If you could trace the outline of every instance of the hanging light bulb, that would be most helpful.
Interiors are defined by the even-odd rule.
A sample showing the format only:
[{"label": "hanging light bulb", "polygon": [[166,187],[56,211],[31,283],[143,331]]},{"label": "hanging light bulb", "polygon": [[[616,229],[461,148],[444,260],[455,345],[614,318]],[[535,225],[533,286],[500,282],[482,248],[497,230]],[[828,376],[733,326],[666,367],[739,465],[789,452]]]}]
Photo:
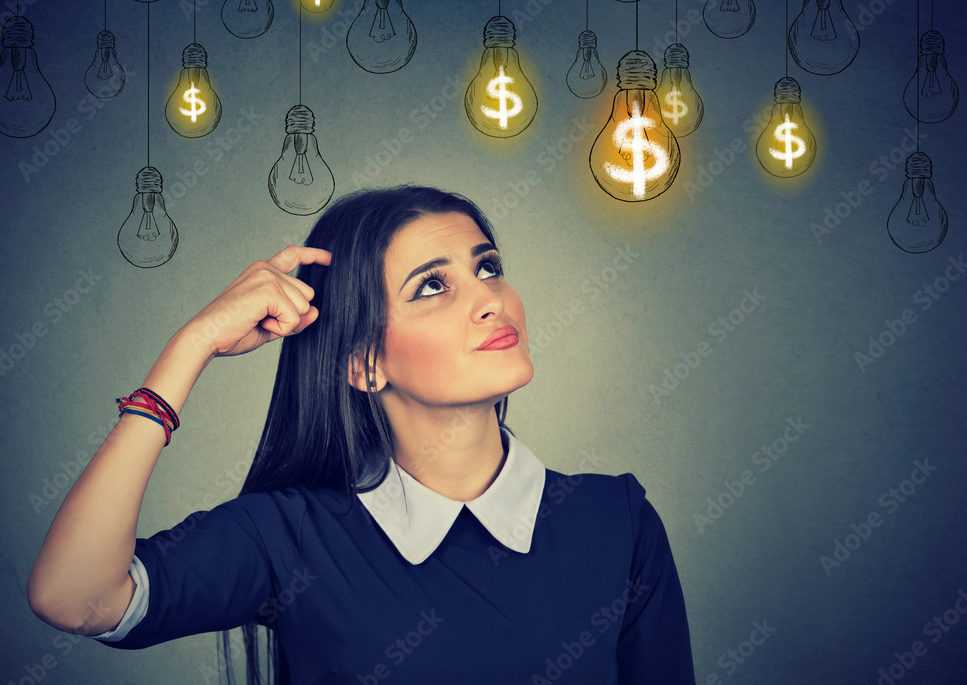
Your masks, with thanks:
[{"label": "hanging light bulb", "polygon": [[702,14],[706,25],[712,33],[721,38],[735,38],[743,35],[749,31],[755,21],[756,9],[753,0],[707,0]]},{"label": "hanging light bulb", "polygon": [[[903,97],[906,108],[913,117],[924,123],[937,123],[950,117],[956,108],[959,101],[959,90],[949,72],[944,55],[945,51],[944,39],[939,32],[931,30],[924,33],[920,39],[920,53],[917,70],[906,86]],[[917,98],[918,78],[920,90],[919,118],[917,114]]]},{"label": "hanging light bulb", "polygon": [[516,32],[514,24],[507,17],[497,15],[491,18],[484,27],[484,49],[478,72],[467,88],[464,101],[467,114],[473,126],[483,133],[495,137],[506,137],[515,136],[528,127],[535,117],[538,106],[537,95],[521,69],[518,54],[515,48]]},{"label": "hanging light bulb", "polygon": [[677,175],[680,163],[680,152],[677,140],[662,118],[661,107],[655,91],[657,68],[652,58],[643,51],[631,50],[619,60],[617,72],[619,90],[614,97],[611,115],[592,145],[589,157],[591,171],[599,186],[615,199],[634,202],[652,199],[669,188]]},{"label": "hanging light bulb", "polygon": [[98,33],[94,58],[85,75],[85,85],[90,92],[97,97],[104,99],[113,97],[121,91],[125,82],[125,72],[118,61],[115,49],[115,36],[109,31],[105,30]]},{"label": "hanging light bulb", "polygon": [[4,24],[2,30],[2,51],[0,55],[0,133],[13,137],[29,137],[38,133],[46,127],[53,117],[56,105],[54,94],[48,82],[39,70],[36,53],[33,48],[33,27],[26,18],[18,15],[9,18]]},{"label": "hanging light bulb", "polygon": [[268,179],[268,188],[273,201],[283,210],[292,214],[305,215],[316,213],[328,203],[334,193],[334,176],[319,152],[317,140],[314,134],[314,115],[310,109],[300,104],[292,107],[286,115],[286,135],[281,155],[270,171]]},{"label": "hanging light bulb", "polygon": [[895,244],[902,250],[913,253],[922,253],[932,250],[942,242],[946,234],[948,226],[947,214],[937,199],[932,179],[932,162],[926,154],[921,152],[914,152],[906,160],[906,176],[900,198],[891,211],[887,223],[888,233]]},{"label": "hanging light bulb", "polygon": [[306,11],[319,13],[326,11],[332,7],[334,0],[300,0],[300,4]]},{"label": "hanging light bulb", "polygon": [[686,48],[677,42],[668,46],[664,53],[664,69],[658,86],[655,91],[662,109],[663,121],[678,139],[696,130],[702,120],[704,112],[703,101],[693,86],[689,69],[689,57]]},{"label": "hanging light bulb", "polygon": [[854,24],[847,15],[841,0],[804,0],[803,8],[793,23],[788,34],[790,53],[799,66],[811,73],[819,75],[829,75],[841,72],[851,64],[859,49],[859,35]]},{"label": "hanging light bulb", "polygon": [[225,0],[221,10],[221,18],[226,29],[234,35],[240,38],[252,38],[261,35],[267,31],[273,20],[274,10],[272,0]]},{"label": "hanging light bulb", "polygon": [[603,91],[607,83],[607,76],[606,71],[601,63],[596,49],[597,41],[595,34],[588,29],[580,33],[578,40],[578,48],[575,60],[568,71],[566,77],[567,84],[571,92],[575,95],[582,98],[593,98]]},{"label": "hanging light bulb", "polygon": [[218,124],[221,114],[220,100],[212,87],[207,69],[207,54],[203,46],[197,43],[191,43],[183,51],[183,66],[177,83],[166,104],[165,116],[172,129],[181,136],[192,138],[204,136],[211,132]]},{"label": "hanging light bulb", "polygon": [[346,42],[349,53],[358,66],[371,73],[387,73],[395,71],[406,65],[414,53],[417,45],[417,35],[413,24],[403,9],[400,0],[364,0],[363,6],[347,31]]},{"label": "hanging light bulb", "polygon": [[777,82],[774,89],[775,103],[772,108],[770,119],[758,140],[756,148],[756,155],[762,167],[772,175],[780,177],[791,177],[801,174],[809,168],[816,156],[816,142],[811,132],[806,125],[800,103],[801,99],[801,87],[795,79],[787,76]]},{"label": "hanging light bulb", "polygon": [[118,247],[125,258],[133,265],[146,268],[161,266],[173,256],[178,244],[178,233],[175,225],[167,213],[162,195],[162,178],[158,170],[150,166],[146,166],[139,171],[136,177],[136,192],[130,213],[120,228],[117,239]]}]

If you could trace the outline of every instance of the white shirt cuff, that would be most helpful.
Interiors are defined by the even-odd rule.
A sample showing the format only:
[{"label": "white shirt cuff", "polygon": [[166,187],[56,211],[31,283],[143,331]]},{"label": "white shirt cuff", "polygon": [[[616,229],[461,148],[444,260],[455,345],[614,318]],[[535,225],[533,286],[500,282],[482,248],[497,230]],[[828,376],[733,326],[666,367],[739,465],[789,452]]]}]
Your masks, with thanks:
[{"label": "white shirt cuff", "polygon": [[129,573],[136,583],[135,591],[127,609],[116,628],[97,635],[88,636],[96,639],[110,642],[122,640],[136,624],[143,619],[147,612],[149,596],[149,584],[146,570],[138,556],[134,555],[129,569]]}]

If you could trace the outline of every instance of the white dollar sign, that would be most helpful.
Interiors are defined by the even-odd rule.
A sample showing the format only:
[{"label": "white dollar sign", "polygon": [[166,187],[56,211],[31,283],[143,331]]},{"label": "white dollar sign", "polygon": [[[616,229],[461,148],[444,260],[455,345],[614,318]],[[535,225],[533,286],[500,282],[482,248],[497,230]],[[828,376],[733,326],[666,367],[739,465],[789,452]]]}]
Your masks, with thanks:
[{"label": "white dollar sign", "polygon": [[[192,81],[189,88],[183,94],[183,100],[191,105],[191,109],[189,110],[179,106],[179,111],[183,114],[190,117],[192,122],[195,123],[199,115],[205,112],[207,108],[205,102],[195,96],[201,92]],[[200,105],[200,108],[195,106]]]},{"label": "white dollar sign", "polygon": [[[516,115],[523,109],[523,103],[520,97],[506,88],[507,84],[513,83],[513,79],[505,74],[503,66],[499,66],[498,76],[490,80],[486,88],[487,95],[499,102],[499,111],[486,106],[481,106],[481,110],[486,117],[498,119],[500,128],[506,130],[509,117]],[[511,100],[513,104],[511,108],[507,109],[507,100]]]},{"label": "white dollar sign", "polygon": [[688,108],[682,99],[682,92],[675,87],[665,95],[664,100],[666,104],[673,108],[671,112],[662,109],[663,116],[667,118],[671,118],[673,124],[677,125],[680,118],[684,117],[688,112]]},{"label": "white dollar sign", "polygon": [[[789,115],[786,113],[784,123],[779,124],[774,131],[774,137],[779,141],[785,143],[785,151],[778,151],[770,147],[769,152],[774,159],[784,160],[786,169],[791,169],[793,160],[803,156],[806,151],[806,145],[804,140],[797,136],[793,135],[792,131],[799,127],[796,123],[791,121]],[[795,149],[792,148],[795,143]]]},{"label": "white dollar sign", "polygon": [[[608,162],[604,163],[605,170],[615,180],[633,183],[632,192],[637,199],[644,199],[646,182],[665,173],[669,166],[668,153],[659,145],[645,138],[645,129],[654,127],[655,122],[649,118],[642,116],[637,101],[632,102],[632,116],[617,125],[612,136],[613,141],[620,149],[626,146],[630,151],[632,169],[630,170]],[[645,168],[645,152],[654,160],[650,168]]]}]

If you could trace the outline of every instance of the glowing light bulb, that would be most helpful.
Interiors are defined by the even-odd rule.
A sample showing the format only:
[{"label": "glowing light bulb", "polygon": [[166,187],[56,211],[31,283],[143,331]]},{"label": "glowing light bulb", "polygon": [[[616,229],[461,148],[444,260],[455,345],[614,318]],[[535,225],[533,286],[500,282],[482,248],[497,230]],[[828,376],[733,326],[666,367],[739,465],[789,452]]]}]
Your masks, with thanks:
[{"label": "glowing light bulb", "polygon": [[803,8],[793,23],[788,34],[790,53],[795,61],[805,70],[811,73],[821,75],[829,75],[841,72],[851,64],[859,49],[859,35],[854,24],[847,15],[841,0],[804,0]]},{"label": "glowing light bulb", "polygon": [[505,16],[493,16],[484,27],[484,49],[478,72],[467,88],[464,100],[466,112],[472,124],[482,133],[495,137],[508,137],[517,135],[529,126],[536,114],[538,106],[536,93],[521,69],[518,54],[515,48],[516,30],[514,24]]},{"label": "glowing light bulb", "polygon": [[20,15],[9,18],[4,24],[2,30],[2,51],[0,55],[0,133],[13,137],[30,137],[44,129],[52,119],[56,106],[54,94],[48,82],[39,70],[36,53],[33,48],[33,27],[29,21]]},{"label": "glowing light bulb", "polygon": [[944,39],[939,32],[931,30],[924,33],[920,39],[920,53],[917,70],[906,86],[903,97],[906,108],[913,118],[918,118],[917,102],[918,84],[920,97],[919,108],[919,121],[926,123],[937,123],[950,117],[956,108],[959,101],[959,90],[948,70],[944,55],[945,51]]},{"label": "glowing light bulb", "polygon": [[735,38],[743,35],[749,31],[755,21],[756,9],[753,0],[707,0],[702,14],[706,25],[712,33],[722,38]]},{"label": "glowing light bulb", "polygon": [[183,51],[183,66],[177,83],[166,104],[165,116],[172,129],[181,136],[193,138],[207,135],[217,126],[221,115],[221,106],[219,98],[212,87],[207,69],[207,53],[200,44],[191,43]]},{"label": "glowing light bulb", "polygon": [[601,63],[596,49],[597,41],[595,34],[589,30],[584,30],[578,37],[578,48],[575,60],[567,72],[566,79],[568,87],[573,94],[582,98],[593,98],[603,91],[607,83],[607,76],[606,71]]},{"label": "glowing light bulb", "polygon": [[94,58],[85,75],[85,85],[90,92],[97,97],[104,99],[113,97],[121,91],[125,82],[125,72],[118,61],[115,49],[115,36],[109,31],[105,30],[98,33]]},{"label": "glowing light bulb", "polygon": [[689,70],[689,58],[687,50],[683,45],[676,43],[668,46],[664,53],[664,69],[659,83],[655,91],[662,109],[663,120],[676,137],[680,138],[689,134],[696,130],[702,120],[704,112],[703,101],[694,87]]},{"label": "glowing light bulb", "polygon": [[147,166],[139,171],[136,177],[136,192],[130,213],[120,228],[117,238],[118,247],[127,261],[138,267],[149,268],[162,265],[172,257],[178,245],[178,232],[173,222],[167,213],[162,195],[162,178],[157,169]]},{"label": "glowing light bulb", "polygon": [[335,0],[300,0],[300,4],[306,11],[319,13],[320,12],[324,12],[331,8]]},{"label": "glowing light bulb", "polygon": [[932,250],[942,242],[947,232],[948,220],[946,212],[937,199],[932,179],[932,162],[925,153],[915,152],[908,157],[906,163],[906,176],[900,198],[891,211],[887,223],[888,233],[895,244],[902,250],[913,253],[922,253]]},{"label": "glowing light bulb", "polygon": [[270,171],[268,179],[268,188],[273,201],[283,210],[292,214],[305,215],[316,213],[328,203],[334,193],[334,176],[320,154],[314,133],[314,115],[308,107],[297,105],[291,108],[286,116],[286,134],[281,155]]},{"label": "glowing light bulb", "polygon": [[649,200],[659,195],[670,187],[676,176],[681,162],[678,141],[662,119],[661,106],[655,91],[657,68],[652,58],[645,52],[634,50],[627,53],[618,61],[618,91],[614,97],[611,115],[592,145],[589,156],[591,172],[601,189],[617,199],[631,202]]},{"label": "glowing light bulb", "polygon": [[274,11],[272,0],[225,0],[221,10],[221,18],[226,29],[234,35],[240,38],[252,38],[261,35],[267,31],[273,21]]},{"label": "glowing light bulb", "polygon": [[403,9],[400,0],[364,0],[363,6],[348,30],[346,40],[348,52],[358,66],[372,73],[387,73],[395,71],[406,65],[414,53],[417,45],[417,35],[413,24]]},{"label": "glowing light bulb", "polygon": [[801,89],[797,81],[790,77],[784,77],[777,82],[774,89],[775,103],[772,108],[770,119],[758,140],[756,148],[756,155],[763,168],[771,174],[778,177],[790,177],[798,175],[807,170],[815,159],[816,151],[816,142],[812,133],[806,125],[800,103],[801,99]]}]

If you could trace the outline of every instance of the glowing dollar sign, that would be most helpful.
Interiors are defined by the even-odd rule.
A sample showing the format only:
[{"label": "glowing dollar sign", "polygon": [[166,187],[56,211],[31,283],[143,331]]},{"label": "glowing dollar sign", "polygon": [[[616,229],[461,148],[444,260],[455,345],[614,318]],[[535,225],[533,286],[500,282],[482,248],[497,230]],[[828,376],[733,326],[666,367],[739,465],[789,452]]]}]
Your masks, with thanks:
[{"label": "glowing dollar sign", "polygon": [[[191,105],[191,109],[187,110],[179,106],[179,111],[183,114],[191,117],[191,122],[196,123],[198,115],[205,112],[207,108],[204,101],[196,97],[197,93],[201,92],[192,81],[190,87],[183,94],[183,100]],[[195,106],[200,104],[200,108]]]},{"label": "glowing dollar sign", "polygon": [[[798,128],[797,124],[791,121],[789,115],[785,114],[785,122],[777,126],[774,131],[774,137],[779,141],[785,143],[785,150],[781,152],[770,147],[769,152],[774,159],[784,160],[786,169],[792,169],[792,160],[803,156],[806,151],[806,146],[805,141],[801,138],[792,134],[792,130]],[[794,143],[796,147],[793,149]]]},{"label": "glowing dollar sign", "polygon": [[[499,66],[498,76],[490,80],[486,89],[488,95],[499,102],[499,111],[486,106],[481,106],[481,110],[486,117],[498,119],[500,128],[506,130],[508,123],[508,118],[517,114],[522,111],[523,107],[522,99],[514,93],[506,89],[507,84],[513,83],[513,79],[505,74],[503,66]],[[513,102],[512,108],[508,110],[507,105],[508,98]]]},{"label": "glowing dollar sign", "polygon": [[665,95],[664,100],[666,104],[673,108],[671,112],[662,109],[662,113],[665,118],[671,118],[673,124],[678,125],[679,119],[688,113],[688,108],[682,99],[682,92],[675,87]]},{"label": "glowing dollar sign", "polygon": [[[654,126],[655,122],[650,118],[642,117],[637,101],[632,102],[632,116],[617,125],[612,136],[613,141],[619,148],[619,154],[626,145],[630,153],[621,154],[627,160],[630,155],[631,171],[605,161],[604,168],[614,180],[633,183],[632,192],[636,198],[643,199],[645,195],[645,185],[647,181],[656,178],[667,171],[669,164],[668,153],[659,145],[645,138],[645,130]],[[645,152],[654,160],[650,168],[645,168]]]}]

